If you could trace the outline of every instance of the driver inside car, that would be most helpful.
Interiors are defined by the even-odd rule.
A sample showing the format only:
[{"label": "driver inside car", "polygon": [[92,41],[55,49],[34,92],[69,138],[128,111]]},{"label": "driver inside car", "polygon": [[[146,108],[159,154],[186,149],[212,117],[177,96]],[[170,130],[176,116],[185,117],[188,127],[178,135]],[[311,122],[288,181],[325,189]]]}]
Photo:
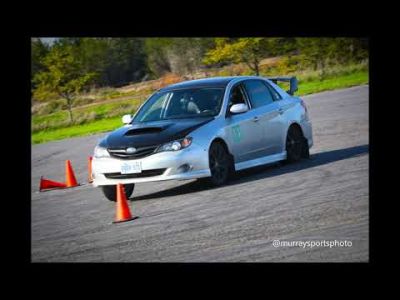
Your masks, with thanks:
[{"label": "driver inside car", "polygon": [[184,96],[180,99],[181,107],[184,110],[182,111],[187,111],[188,114],[200,114],[201,111],[200,110],[194,100],[193,97],[189,96],[189,94],[184,94]]}]

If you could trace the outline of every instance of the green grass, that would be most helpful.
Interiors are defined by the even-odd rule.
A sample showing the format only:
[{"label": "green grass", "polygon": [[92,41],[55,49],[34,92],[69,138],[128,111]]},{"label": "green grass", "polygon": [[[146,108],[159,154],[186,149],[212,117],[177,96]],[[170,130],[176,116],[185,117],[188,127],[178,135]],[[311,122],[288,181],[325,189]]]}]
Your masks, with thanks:
[{"label": "green grass", "polygon": [[[101,119],[105,119],[123,115],[124,114],[135,112],[140,103],[140,99],[130,99],[111,103],[102,103],[87,107],[73,109],[73,114],[75,119],[75,123],[72,127],[77,127],[75,126],[93,122]],[[33,133],[71,127],[70,123],[69,113],[66,111],[61,111],[46,115],[32,115],[32,132]]]},{"label": "green grass", "polygon": [[319,92],[336,89],[349,87],[359,85],[367,84],[369,80],[368,75],[368,71],[362,71],[351,74],[348,74],[331,78],[328,78],[321,81],[310,81],[303,84],[299,81],[299,88],[296,94],[300,95],[300,96]]},{"label": "green grass", "polygon": [[[107,87],[109,88],[104,88],[90,94],[82,94],[76,98],[73,102],[73,108],[78,110],[80,106],[97,103],[100,105],[103,101],[118,99],[122,98],[141,99],[154,92],[151,88],[149,89],[137,91],[131,91],[125,92],[119,91],[114,88]],[[33,108],[35,116],[45,116],[49,114],[60,112],[67,109],[66,100],[59,98],[60,99],[55,99],[48,102],[41,103],[41,105]]]},{"label": "green grass", "polygon": [[83,136],[112,130],[122,125],[121,117],[114,117],[106,119],[97,120],[87,124],[80,125],[76,125],[69,127],[50,130],[45,130],[33,133],[32,136],[32,144],[44,143],[50,141],[63,139],[72,137]]},{"label": "green grass", "polygon": [[[112,130],[121,126],[121,116],[125,113],[133,113],[139,104],[138,100],[130,99],[115,103],[106,103],[81,109],[77,108],[75,111],[75,115],[80,118],[82,123],[71,126],[68,125],[67,121],[69,116],[67,112],[63,111],[48,115],[42,116],[33,116],[32,121],[33,130],[32,133],[32,143],[35,144],[56,140],[79,136],[83,136]],[[352,73],[336,74],[328,74],[325,79],[319,80],[317,76],[310,77],[307,81],[302,81],[299,75],[299,91],[295,94],[300,96],[330,90],[366,84],[368,83],[368,70],[356,70]],[[48,124],[47,129],[41,129],[42,124]]]}]

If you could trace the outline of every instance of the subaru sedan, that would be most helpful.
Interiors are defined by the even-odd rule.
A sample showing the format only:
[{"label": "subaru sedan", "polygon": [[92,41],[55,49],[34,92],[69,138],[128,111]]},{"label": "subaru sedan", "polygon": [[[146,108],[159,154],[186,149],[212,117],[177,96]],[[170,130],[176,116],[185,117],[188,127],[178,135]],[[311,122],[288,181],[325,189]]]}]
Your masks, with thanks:
[{"label": "subaru sedan", "polygon": [[[112,201],[116,201],[116,184],[123,184],[128,198],[132,195],[136,183],[174,180],[203,179],[216,186],[224,185],[236,171],[284,160],[290,162],[309,157],[309,149],[313,144],[312,127],[304,100],[293,95],[297,88],[297,81],[295,77],[280,77],[236,76],[201,79],[182,82],[162,88],[149,97],[141,106],[134,115],[126,115],[121,119],[125,125],[104,137],[95,148],[92,166],[93,185],[101,187],[106,198]],[[287,92],[277,85],[278,81],[288,82],[290,86]]]}]

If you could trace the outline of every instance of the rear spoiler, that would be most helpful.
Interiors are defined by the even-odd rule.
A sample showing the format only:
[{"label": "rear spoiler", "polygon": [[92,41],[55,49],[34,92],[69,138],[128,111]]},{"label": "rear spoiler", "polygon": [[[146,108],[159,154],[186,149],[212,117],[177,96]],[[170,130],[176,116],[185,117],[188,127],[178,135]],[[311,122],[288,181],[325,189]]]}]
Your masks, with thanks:
[{"label": "rear spoiler", "polygon": [[270,77],[266,78],[277,84],[278,81],[287,82],[291,83],[290,84],[289,90],[286,92],[291,95],[292,95],[298,90],[298,86],[297,79],[295,76],[288,76],[284,77]]}]

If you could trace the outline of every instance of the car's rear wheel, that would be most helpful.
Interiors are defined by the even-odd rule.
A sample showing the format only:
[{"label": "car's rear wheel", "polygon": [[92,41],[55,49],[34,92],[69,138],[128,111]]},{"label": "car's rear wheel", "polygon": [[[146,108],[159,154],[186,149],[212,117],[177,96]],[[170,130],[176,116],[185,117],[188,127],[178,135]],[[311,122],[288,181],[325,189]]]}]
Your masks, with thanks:
[{"label": "car's rear wheel", "polygon": [[224,184],[229,180],[229,175],[233,173],[232,166],[232,161],[231,157],[228,152],[224,146],[221,142],[214,142],[211,146],[209,152],[209,164],[211,175],[209,181],[215,186],[219,186]]},{"label": "car's rear wheel", "polygon": [[[287,161],[288,162],[294,162],[298,161],[304,156],[306,151],[309,151],[304,149],[305,145],[305,139],[300,129],[296,126],[291,126],[288,132],[286,141]],[[307,149],[308,147],[308,142],[307,144]]]},{"label": "car's rear wheel", "polygon": [[303,136],[303,141],[302,154],[302,158],[306,158],[306,159],[310,158],[310,154],[308,140],[304,137]]},{"label": "car's rear wheel", "polygon": [[[113,201],[115,202],[117,198],[116,192],[117,193],[116,189],[116,185],[106,185],[108,186],[103,186],[101,187],[104,195],[108,200]],[[125,194],[128,200],[130,198],[134,190],[135,184],[125,184],[124,187]]]}]

